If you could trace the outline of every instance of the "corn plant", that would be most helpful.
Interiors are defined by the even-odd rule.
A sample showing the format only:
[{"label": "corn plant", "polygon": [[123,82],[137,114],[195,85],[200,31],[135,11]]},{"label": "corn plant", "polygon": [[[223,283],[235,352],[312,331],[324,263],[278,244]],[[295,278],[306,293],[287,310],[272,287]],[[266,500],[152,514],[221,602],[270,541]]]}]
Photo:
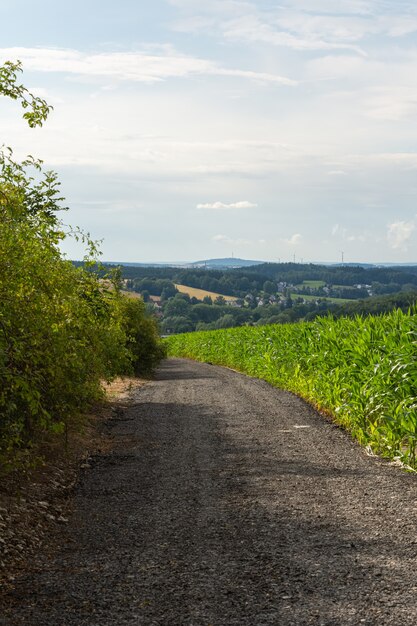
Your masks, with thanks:
[{"label": "corn plant", "polygon": [[228,366],[296,393],[319,408],[333,415],[336,421],[351,432],[361,444],[369,446],[380,455],[401,460],[405,465],[416,468],[417,436],[417,310],[411,310],[407,313],[397,310],[382,316],[333,319],[319,318],[313,322],[259,327],[246,327],[173,336],[166,340],[169,354]]}]

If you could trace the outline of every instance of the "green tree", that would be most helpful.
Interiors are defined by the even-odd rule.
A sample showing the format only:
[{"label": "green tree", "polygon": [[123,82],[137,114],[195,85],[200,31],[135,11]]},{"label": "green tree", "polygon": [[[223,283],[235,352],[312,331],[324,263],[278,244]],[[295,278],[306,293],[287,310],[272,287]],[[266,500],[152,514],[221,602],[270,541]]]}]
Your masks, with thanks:
[{"label": "green tree", "polygon": [[215,328],[218,329],[230,328],[235,326],[236,324],[233,315],[229,314],[227,314],[219,318],[215,324]]},{"label": "green tree", "polygon": [[194,330],[194,325],[192,321],[188,318],[180,315],[172,315],[174,316],[166,317],[162,322],[162,328],[164,333],[169,334],[183,333],[190,332]]},{"label": "green tree", "polygon": [[263,291],[268,294],[271,295],[276,293],[277,289],[277,288],[276,284],[271,281],[268,280],[264,282],[263,287]]},{"label": "green tree", "polygon": [[44,99],[35,96],[23,85],[18,82],[18,74],[22,72],[22,63],[19,61],[15,62],[7,61],[0,68],[0,95],[7,96],[14,100],[20,101],[22,107],[25,111],[23,117],[31,128],[38,126],[42,126],[46,120],[52,108]]},{"label": "green tree", "polygon": [[164,307],[164,313],[166,317],[179,316],[187,316],[191,306],[182,296],[182,294],[177,294],[175,297],[167,301]]},{"label": "green tree", "polygon": [[222,306],[226,305],[226,301],[224,297],[220,295],[218,296],[217,296],[214,302],[215,305]]},{"label": "green tree", "polygon": [[[15,162],[11,149],[4,149],[0,155],[0,467],[5,470],[24,458],[29,444],[47,432],[60,433],[71,428],[72,418],[85,409],[102,394],[101,382],[121,373],[147,371],[161,356],[155,323],[146,317],[143,303],[127,299],[120,293],[120,274],[108,275],[104,282],[97,271],[98,250],[95,244],[78,230],[65,228],[58,216],[63,207],[56,173],[43,170],[41,161],[29,157],[21,163]],[[44,101],[31,95],[16,79],[22,65],[8,62],[0,68],[0,94],[19,100],[25,110],[23,117],[31,127],[42,125],[51,109]],[[61,255],[60,243],[71,235],[86,245],[85,264],[77,267]]]}]

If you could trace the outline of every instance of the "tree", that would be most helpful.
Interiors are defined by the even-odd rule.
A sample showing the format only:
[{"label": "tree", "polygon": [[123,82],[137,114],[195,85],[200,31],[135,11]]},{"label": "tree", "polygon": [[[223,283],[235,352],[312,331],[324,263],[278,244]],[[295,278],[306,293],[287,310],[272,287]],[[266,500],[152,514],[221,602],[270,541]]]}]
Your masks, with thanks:
[{"label": "tree", "polygon": [[236,324],[233,315],[229,314],[227,314],[219,318],[215,324],[215,328],[218,329],[230,328],[236,326]]},{"label": "tree", "polygon": [[162,285],[161,298],[163,301],[175,296],[178,292],[174,284],[170,281],[169,281],[163,280],[165,281],[161,281]]},{"label": "tree", "polygon": [[226,300],[222,295],[218,295],[220,296],[217,296],[214,302],[215,305],[222,306],[226,305]]},{"label": "tree", "polygon": [[186,317],[179,315],[174,315],[166,318],[162,322],[162,328],[164,333],[173,334],[190,332],[194,330],[194,326],[191,320]]},{"label": "tree", "polygon": [[7,61],[0,68],[0,94],[11,98],[11,99],[20,101],[22,107],[25,111],[23,117],[31,128],[38,126],[42,126],[46,120],[52,108],[44,99],[35,96],[23,85],[18,83],[18,74],[22,72],[22,63],[19,61],[15,62]]},{"label": "tree", "polygon": [[[66,229],[57,214],[63,209],[56,172],[43,171],[42,161],[29,157],[20,163],[15,162],[11,148],[0,151],[0,390],[0,468],[4,471],[16,466],[18,461],[24,458],[30,443],[42,437],[45,432],[57,434],[68,431],[75,415],[80,413],[103,394],[101,380],[109,380],[118,374],[150,369],[161,356],[155,323],[145,317],[144,304],[137,300],[127,300],[120,291],[120,272],[109,274],[104,282],[97,271],[98,250],[96,244],[77,229]],[[0,67],[0,94],[20,101],[25,111],[23,117],[31,127],[42,126],[51,108],[42,99],[32,96],[25,87],[17,83],[17,75],[21,68],[21,64],[8,62]],[[59,247],[64,238],[73,236],[86,245],[85,264],[78,267],[63,257]]]},{"label": "tree", "polygon": [[264,282],[263,287],[263,291],[268,294],[271,295],[277,292],[277,288],[276,284],[271,281],[268,280]]},{"label": "tree", "polygon": [[182,294],[177,294],[173,299],[168,300],[164,306],[164,313],[166,317],[177,316],[187,316],[191,306],[182,296]]}]

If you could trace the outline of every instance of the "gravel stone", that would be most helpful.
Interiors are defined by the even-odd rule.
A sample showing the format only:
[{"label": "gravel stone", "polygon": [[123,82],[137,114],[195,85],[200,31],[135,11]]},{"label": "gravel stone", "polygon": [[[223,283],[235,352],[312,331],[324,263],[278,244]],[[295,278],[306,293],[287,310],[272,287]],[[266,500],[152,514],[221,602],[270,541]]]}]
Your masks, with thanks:
[{"label": "gravel stone", "polygon": [[76,490],[74,512],[67,523],[60,524],[55,550],[43,549],[26,574],[18,578],[0,601],[1,626],[284,626],[415,625],[417,621],[417,581],[415,575],[417,552],[417,478],[395,466],[366,454],[348,435],[293,395],[227,369],[172,358],[162,365],[155,381],[133,392],[134,403],[109,424],[116,443],[111,453],[90,459]]}]

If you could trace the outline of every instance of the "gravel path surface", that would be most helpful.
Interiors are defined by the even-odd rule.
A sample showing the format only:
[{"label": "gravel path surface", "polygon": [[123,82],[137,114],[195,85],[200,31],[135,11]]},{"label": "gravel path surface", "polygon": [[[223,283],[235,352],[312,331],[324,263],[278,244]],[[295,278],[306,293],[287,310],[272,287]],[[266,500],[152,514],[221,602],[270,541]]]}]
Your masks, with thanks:
[{"label": "gravel path surface", "polygon": [[340,429],[327,422],[297,397],[229,370],[183,360],[166,360],[155,381],[135,392],[135,404],[111,424],[117,445],[111,454],[96,458],[91,469],[86,469],[76,495],[75,510],[52,557],[41,555],[30,573],[2,600],[1,626],[121,626],[152,625],[175,626],[352,625],[367,624],[404,626],[417,624],[417,478],[365,454]]}]

